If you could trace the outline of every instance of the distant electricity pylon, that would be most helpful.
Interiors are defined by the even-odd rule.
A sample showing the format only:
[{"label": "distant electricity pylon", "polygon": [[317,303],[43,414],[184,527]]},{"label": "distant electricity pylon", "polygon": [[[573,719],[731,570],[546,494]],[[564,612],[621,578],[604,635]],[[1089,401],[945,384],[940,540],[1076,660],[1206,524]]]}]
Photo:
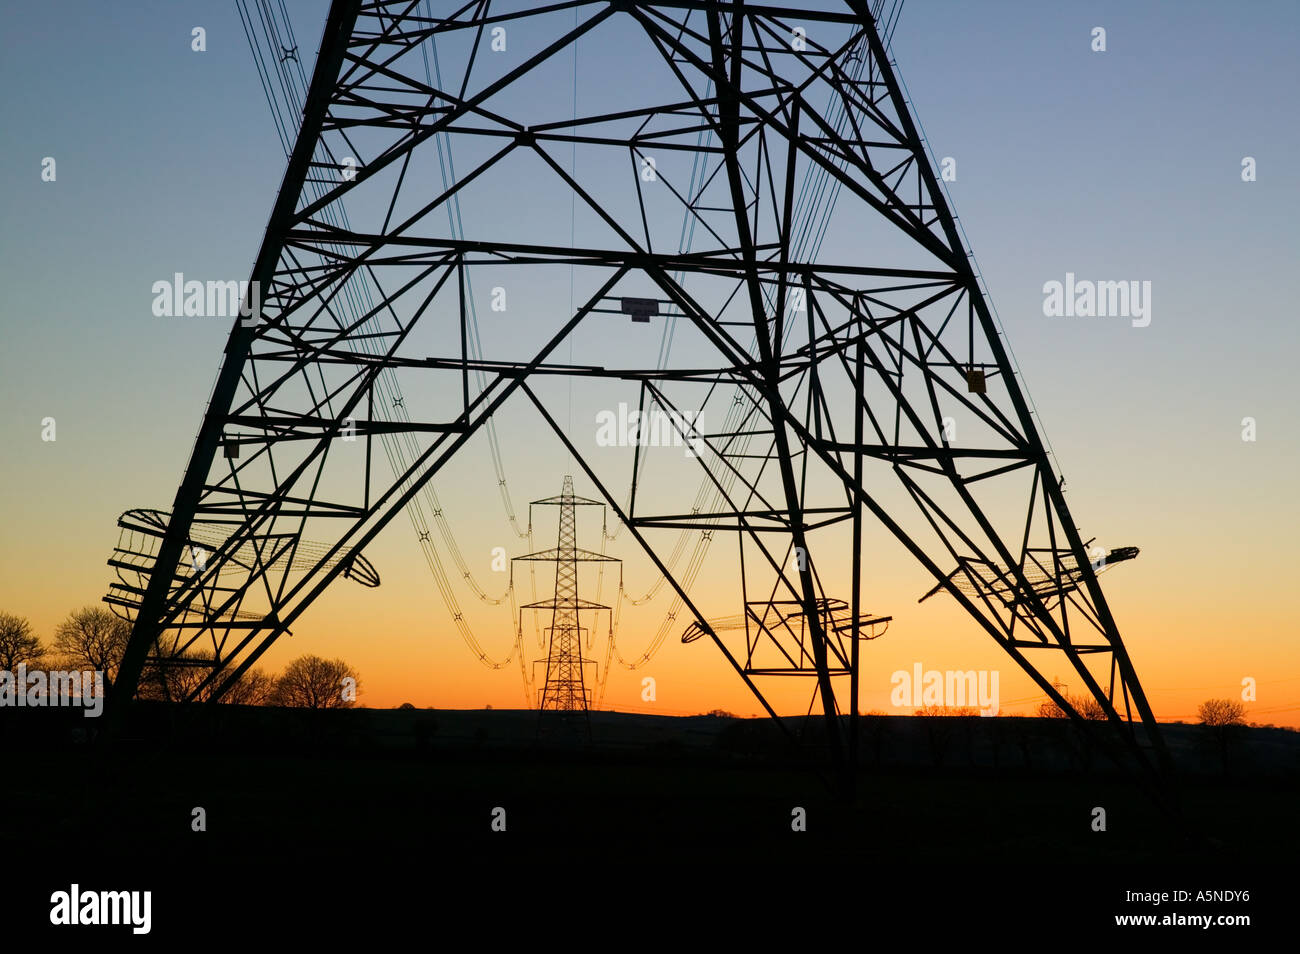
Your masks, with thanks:
[{"label": "distant electricity pylon", "polygon": [[544,677],[537,693],[539,709],[581,715],[589,730],[590,691],[585,676],[586,666],[596,667],[596,661],[583,658],[583,635],[589,630],[581,625],[582,613],[610,612],[611,607],[578,597],[578,565],[582,562],[621,562],[615,558],[577,547],[576,508],[580,506],[604,506],[601,501],[574,496],[572,475],[565,475],[560,495],[533,501],[530,506],[559,506],[557,547],[513,558],[520,561],[550,562],[555,564],[555,592],[549,600],[534,602],[521,607],[520,629],[523,610],[551,610],[551,624],[546,630],[548,641],[547,659],[537,661],[545,665]]},{"label": "distant electricity pylon", "polygon": [[[1097,577],[1108,551],[1090,555],[887,48],[883,23],[862,0],[834,4],[614,0],[511,7],[333,0],[287,168],[250,278],[255,320],[234,323],[193,451],[163,528],[137,520],[130,525],[157,534],[135,559],[117,605],[135,621],[109,709],[112,724],[132,695],[149,652],[168,658],[202,645],[212,670],[192,694],[221,696],[340,575],[378,582],[362,551],[508,404],[554,436],[668,587],[684,640],[714,645],[770,715],[777,714],[763,687],[792,674],[812,680],[831,758],[841,766],[856,753],[860,646],[882,619],[862,610],[863,553],[908,558],[1073,719],[1083,718],[1043,674],[1043,662],[1063,660],[1106,713],[1112,730],[1098,741],[1149,781],[1169,772],[1169,755]],[[562,405],[556,377],[602,393],[600,408],[633,407],[668,423],[652,443],[613,435],[626,454],[596,448],[589,417]],[[549,300],[503,330],[479,334],[474,303],[540,300],[564,283],[573,305]],[[433,406],[394,412],[386,375],[416,376]],[[709,555],[709,587],[691,586],[713,538],[726,539],[726,563]],[[709,622],[721,603],[744,630],[745,644]],[[573,106],[537,92],[560,81],[585,91]],[[577,81],[577,44],[607,50]],[[395,438],[406,456],[385,454]]]}]

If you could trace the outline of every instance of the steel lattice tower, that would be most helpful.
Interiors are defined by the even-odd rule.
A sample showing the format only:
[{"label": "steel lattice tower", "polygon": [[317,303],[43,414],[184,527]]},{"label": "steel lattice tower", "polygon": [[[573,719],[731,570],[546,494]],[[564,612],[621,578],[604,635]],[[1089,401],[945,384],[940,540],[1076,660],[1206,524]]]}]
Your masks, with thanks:
[{"label": "steel lattice tower", "polygon": [[574,710],[586,711],[589,707],[588,692],[583,683],[582,629],[579,625],[577,597],[577,550],[572,477],[566,475],[560,498],[538,503],[552,503],[560,507],[556,560],[556,577],[554,602],[544,685],[539,693],[539,709]]},{"label": "steel lattice tower", "polygon": [[[131,696],[149,652],[208,645],[213,670],[192,695],[229,688],[338,576],[378,584],[364,548],[508,404],[536,414],[668,585],[687,640],[711,641],[774,718],[761,679],[804,674],[816,687],[832,759],[855,752],[862,632],[874,618],[862,608],[863,551],[889,545],[915,562],[1064,712],[1083,719],[1043,674],[1043,661],[1065,661],[1108,716],[1118,758],[1152,780],[1170,765],[1158,728],[1097,578],[1101,563],[1087,548],[868,3],[581,0],[545,5],[473,2],[434,13],[413,0],[333,0],[295,142],[250,279],[262,290],[260,320],[233,326],[203,422],[170,512],[136,510],[112,602],[136,622],[110,706],[111,724]],[[689,409],[692,478],[643,482],[649,451],[639,447],[615,468],[592,452],[590,434],[566,427],[549,386],[559,378],[585,382],[681,423]],[[540,314],[512,334],[476,338],[472,303],[539,270],[579,275],[573,310]],[[743,646],[723,639],[717,581],[703,594],[670,558],[677,533],[726,541],[732,615],[746,632]],[[529,91],[579,41],[620,53],[584,82],[589,109],[556,110]],[[561,349],[648,327],[665,329],[658,361],[643,343],[581,361],[560,361]],[[426,379],[439,396],[434,411],[395,414],[383,383],[397,373]],[[576,244],[568,217],[520,214],[551,195],[573,202],[593,224]],[[456,179],[444,188],[430,177],[448,143],[456,145]],[[375,459],[398,438],[414,451],[387,475]],[[801,187],[810,175],[838,198],[833,217],[819,213],[819,192]],[[446,224],[463,206],[482,210],[460,231]],[[329,217],[346,199],[350,222]]]},{"label": "steel lattice tower", "polygon": [[578,594],[578,566],[580,562],[621,562],[614,558],[577,547],[576,508],[580,506],[602,506],[601,501],[574,496],[572,475],[565,475],[561,495],[532,501],[530,506],[558,506],[560,511],[556,548],[514,558],[515,560],[554,563],[556,567],[555,590],[551,599],[523,605],[520,610],[551,609],[551,625],[548,629],[548,649],[542,686],[538,690],[538,709],[587,714],[590,707],[590,691],[585,684],[584,665],[594,665],[594,661],[583,659],[581,613],[586,611],[609,610],[608,606],[581,599]]}]

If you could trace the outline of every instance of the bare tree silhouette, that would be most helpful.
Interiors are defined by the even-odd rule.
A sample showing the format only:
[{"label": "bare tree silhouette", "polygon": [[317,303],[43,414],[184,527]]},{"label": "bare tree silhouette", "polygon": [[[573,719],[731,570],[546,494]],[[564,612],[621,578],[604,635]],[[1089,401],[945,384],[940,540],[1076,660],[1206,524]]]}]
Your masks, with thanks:
[{"label": "bare tree silhouette", "polygon": [[317,709],[350,708],[355,706],[360,684],[358,673],[342,659],[327,660],[316,655],[304,655],[291,662],[276,682],[270,701],[276,705]]},{"label": "bare tree silhouette", "polygon": [[25,618],[6,612],[0,611],[0,671],[14,671],[20,663],[33,663],[44,657],[45,651],[38,637],[34,635],[30,622]]},{"label": "bare tree silhouette", "polygon": [[1211,699],[1202,703],[1198,708],[1198,716],[1202,724],[1213,727],[1244,724],[1245,708],[1241,702],[1228,699]]},{"label": "bare tree silhouette", "polygon": [[1203,745],[1218,753],[1222,772],[1226,777],[1229,773],[1233,755],[1245,726],[1245,707],[1241,702],[1229,699],[1209,699],[1198,706],[1198,715],[1204,728]]},{"label": "bare tree silhouette", "polygon": [[268,705],[274,692],[276,683],[275,678],[259,668],[248,670],[227,692],[222,698],[221,702],[238,705]]},{"label": "bare tree silhouette", "polygon": [[[1065,700],[1086,720],[1107,720],[1106,712],[1098,701],[1090,696],[1067,696]],[[1068,718],[1067,713],[1053,700],[1044,700],[1039,706],[1037,715],[1042,718]]]},{"label": "bare tree silhouette", "polygon": [[[226,679],[224,672],[195,695],[196,691],[211,672],[214,657],[205,653],[186,652],[167,654],[155,646],[155,661],[146,664],[141,676],[137,694],[138,698],[166,701],[209,701]],[[217,700],[224,704],[249,705],[266,705],[275,687],[275,679],[259,668],[247,671]]]},{"label": "bare tree silhouette", "polygon": [[90,669],[104,673],[105,684],[111,687],[131,632],[131,624],[104,608],[88,606],[73,612],[56,627],[53,649],[63,657],[62,662],[69,668]]}]

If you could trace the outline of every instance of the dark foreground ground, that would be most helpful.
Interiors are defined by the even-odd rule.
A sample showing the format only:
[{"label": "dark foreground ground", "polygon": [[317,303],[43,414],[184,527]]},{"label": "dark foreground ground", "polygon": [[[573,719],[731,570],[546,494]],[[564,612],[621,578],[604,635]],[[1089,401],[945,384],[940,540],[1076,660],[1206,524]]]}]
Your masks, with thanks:
[{"label": "dark foreground ground", "polygon": [[[192,925],[213,903],[274,912],[293,904],[321,913],[404,897],[407,912],[499,897],[606,890],[621,904],[739,890],[755,915],[841,892],[867,917],[895,918],[966,910],[1069,929],[1113,927],[1115,914],[1191,912],[1196,891],[1254,890],[1255,902],[1219,903],[1213,911],[1248,912],[1287,897],[1273,865],[1294,867],[1300,843],[1300,733],[1260,729],[1217,735],[1200,726],[1170,726],[1166,735],[1177,762],[1184,824],[1174,824],[1144,789],[1104,757],[1102,743],[1057,720],[878,718],[865,725],[856,791],[847,796],[826,767],[815,726],[803,727],[812,743],[795,750],[767,720],[596,715],[589,742],[553,725],[538,739],[537,713],[368,710],[319,714],[224,707],[215,720],[156,707],[138,712],[122,743],[106,750],[70,711],[6,712],[0,846],[28,872],[4,895],[18,908],[48,914],[50,891],[73,883],[153,889],[159,927]],[[1126,891],[1192,891],[1184,905],[1143,906],[1127,900]],[[1095,830],[1098,808],[1105,811],[1105,831]]]}]

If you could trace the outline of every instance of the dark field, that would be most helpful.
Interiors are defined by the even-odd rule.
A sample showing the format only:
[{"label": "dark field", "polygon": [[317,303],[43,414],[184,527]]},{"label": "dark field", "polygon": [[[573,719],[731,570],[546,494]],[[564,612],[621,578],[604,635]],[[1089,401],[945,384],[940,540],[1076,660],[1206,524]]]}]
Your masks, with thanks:
[{"label": "dark field", "polygon": [[[1171,823],[1149,796],[1065,721],[880,717],[864,723],[862,768],[852,797],[842,795],[815,744],[792,749],[769,721],[595,714],[590,743],[573,739],[555,725],[539,740],[536,712],[359,710],[325,713],[229,707],[197,716],[141,706],[125,740],[110,752],[94,746],[78,713],[56,710],[10,711],[4,725],[9,772],[0,838],[14,856],[35,859],[54,885],[126,873],[157,890],[236,878],[266,905],[302,889],[414,892],[438,883],[444,893],[517,871],[567,870],[639,876],[655,871],[684,886],[713,877],[817,877],[848,891],[854,878],[896,886],[916,874],[943,872],[968,888],[945,904],[974,904],[1000,884],[1042,895],[1039,914],[1069,910],[1098,920],[1125,911],[1123,889],[1163,888],[1171,870],[1188,872],[1193,888],[1239,888],[1273,864],[1293,863],[1300,840],[1294,814],[1300,789],[1300,733],[1252,728],[1221,737],[1200,726],[1168,726],[1186,824]],[[897,913],[917,900],[884,891],[873,902]],[[1091,829],[1095,807],[1106,809],[1106,831]],[[206,811],[206,831],[191,830],[194,808]],[[805,810],[806,831],[791,830],[795,808]],[[493,830],[493,811],[505,809],[505,831]],[[1037,870],[1065,872],[1050,878],[1026,877]],[[167,872],[190,872],[174,884]],[[173,909],[198,900],[172,900]]]}]

